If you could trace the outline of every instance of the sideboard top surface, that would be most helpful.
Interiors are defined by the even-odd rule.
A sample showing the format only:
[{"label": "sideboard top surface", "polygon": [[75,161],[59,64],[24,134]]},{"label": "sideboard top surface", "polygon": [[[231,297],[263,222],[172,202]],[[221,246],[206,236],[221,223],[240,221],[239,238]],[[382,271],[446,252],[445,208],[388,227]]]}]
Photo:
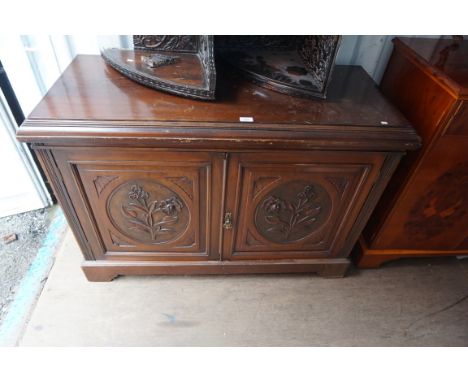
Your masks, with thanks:
[{"label": "sideboard top surface", "polygon": [[269,90],[251,83],[226,68],[222,69],[219,78],[216,101],[199,101],[180,97],[151,89],[136,83],[125,77],[106,64],[100,56],[82,55],[76,57],[31,114],[27,120],[40,120],[131,121],[179,122],[188,124],[204,122],[219,123],[235,123],[240,125],[240,117],[252,117],[255,124],[322,125],[336,125],[386,127],[410,127],[409,123],[380,93],[376,85],[361,67],[337,65],[333,73],[326,100],[314,100],[292,97]]}]

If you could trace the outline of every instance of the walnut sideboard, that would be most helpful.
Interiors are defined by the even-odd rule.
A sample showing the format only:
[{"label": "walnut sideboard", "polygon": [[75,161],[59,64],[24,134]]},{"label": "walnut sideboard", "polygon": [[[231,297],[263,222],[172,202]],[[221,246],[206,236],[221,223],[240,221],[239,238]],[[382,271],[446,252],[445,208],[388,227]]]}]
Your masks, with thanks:
[{"label": "walnut sideboard", "polygon": [[82,267],[89,281],[109,281],[118,275],[141,274],[204,274],[314,272],[324,276],[337,277],[344,275],[349,264],[348,256],[399,161],[406,151],[419,147],[419,138],[409,123],[379,92],[375,84],[360,67],[336,66],[326,100],[310,100],[292,97],[258,87],[226,69],[217,90],[218,99],[214,102],[190,100],[150,89],[133,82],[106,65],[99,56],[78,56],[71,64],[19,129],[18,139],[31,144],[41,161],[85,258]]}]

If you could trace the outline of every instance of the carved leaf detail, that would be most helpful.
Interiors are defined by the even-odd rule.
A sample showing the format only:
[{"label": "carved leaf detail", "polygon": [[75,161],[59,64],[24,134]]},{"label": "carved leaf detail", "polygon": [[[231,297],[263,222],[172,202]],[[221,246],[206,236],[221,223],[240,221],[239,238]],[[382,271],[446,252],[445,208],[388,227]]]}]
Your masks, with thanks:
[{"label": "carved leaf detail", "polygon": [[150,194],[144,190],[140,185],[132,185],[128,194],[129,201],[127,205],[122,205],[121,209],[129,224],[129,229],[148,233],[153,241],[157,239],[158,235],[167,232],[172,232],[173,228],[169,227],[177,222],[179,218],[179,213],[185,205],[178,197],[174,196],[161,200],[154,200],[150,201]]},{"label": "carved leaf detail", "polygon": [[131,207],[123,206],[122,207],[122,211],[124,214],[126,216],[130,218],[135,218],[139,215],[138,214],[135,210],[130,208]]},{"label": "carved leaf detail", "polygon": [[269,233],[276,233],[267,235],[270,239],[280,242],[287,242],[293,240],[297,240],[306,236],[311,231],[312,227],[317,221],[322,212],[322,203],[327,203],[327,208],[329,208],[328,197],[324,196],[324,190],[319,191],[311,184],[304,183],[300,184],[296,183],[291,186],[286,185],[280,186],[284,189],[295,189],[297,194],[286,193],[287,197],[281,197],[271,194],[260,203],[257,208],[261,210],[257,222],[257,226],[260,232]]},{"label": "carved leaf detail", "polygon": [[280,219],[277,216],[271,215],[267,216],[266,215],[265,219],[268,223],[273,224],[278,224],[280,223]]}]

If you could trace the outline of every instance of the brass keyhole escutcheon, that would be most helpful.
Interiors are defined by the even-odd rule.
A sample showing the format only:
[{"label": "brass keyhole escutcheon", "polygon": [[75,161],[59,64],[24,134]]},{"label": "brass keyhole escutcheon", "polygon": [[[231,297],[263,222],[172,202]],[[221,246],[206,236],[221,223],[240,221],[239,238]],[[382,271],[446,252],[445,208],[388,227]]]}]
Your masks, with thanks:
[{"label": "brass keyhole escutcheon", "polygon": [[224,218],[223,228],[226,229],[232,229],[232,213],[230,212],[226,212]]}]

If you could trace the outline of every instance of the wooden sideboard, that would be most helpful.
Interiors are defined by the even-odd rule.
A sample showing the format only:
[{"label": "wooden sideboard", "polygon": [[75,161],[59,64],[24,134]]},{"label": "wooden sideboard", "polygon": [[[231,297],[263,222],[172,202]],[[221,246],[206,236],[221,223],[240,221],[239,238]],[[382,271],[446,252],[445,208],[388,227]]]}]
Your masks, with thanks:
[{"label": "wooden sideboard", "polygon": [[18,138],[33,145],[53,186],[85,258],[82,268],[90,281],[109,281],[118,275],[137,274],[200,274],[312,272],[331,277],[343,276],[349,264],[348,256],[404,152],[419,147],[419,138],[407,120],[382,96],[369,76],[360,67],[336,66],[326,100],[309,100],[287,96],[255,86],[237,74],[221,68],[216,102],[196,101],[155,91],[135,83],[119,74],[96,56],[78,56],[19,129]]},{"label": "wooden sideboard", "polygon": [[394,40],[394,50],[381,83],[381,90],[411,122],[422,139],[422,149],[411,153],[403,159],[363,233],[355,252],[358,265],[364,268],[377,267],[384,262],[404,257],[456,255],[468,255],[468,41],[401,38]]}]

